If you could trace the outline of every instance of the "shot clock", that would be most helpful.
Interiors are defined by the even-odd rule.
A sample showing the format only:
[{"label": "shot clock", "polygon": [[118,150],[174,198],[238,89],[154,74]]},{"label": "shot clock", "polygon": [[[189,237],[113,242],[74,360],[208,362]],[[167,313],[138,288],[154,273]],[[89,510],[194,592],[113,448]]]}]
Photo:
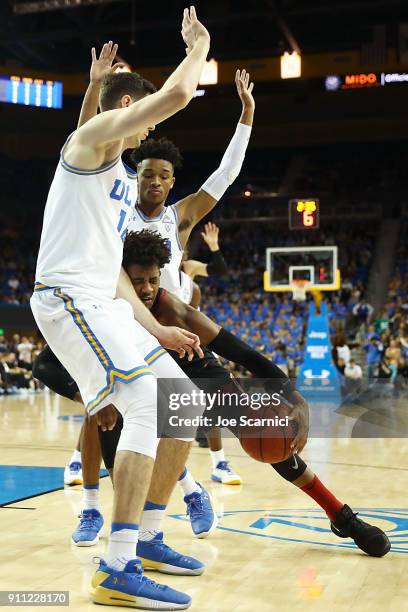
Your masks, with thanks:
[{"label": "shot clock", "polygon": [[291,199],[289,202],[289,229],[294,230],[315,229],[319,228],[319,200],[315,198],[311,199]]}]

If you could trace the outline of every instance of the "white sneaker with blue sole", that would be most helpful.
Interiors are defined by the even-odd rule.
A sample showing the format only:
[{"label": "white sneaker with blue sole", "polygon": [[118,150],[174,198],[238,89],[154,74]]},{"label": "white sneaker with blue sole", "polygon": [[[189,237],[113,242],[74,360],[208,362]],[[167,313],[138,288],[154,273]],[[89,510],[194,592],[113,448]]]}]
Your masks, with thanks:
[{"label": "white sneaker with blue sole", "polygon": [[242,484],[242,479],[231,467],[228,461],[220,461],[213,470],[211,476],[211,480],[224,484],[233,485],[238,485]]},{"label": "white sneaker with blue sole", "polygon": [[65,467],[64,472],[64,485],[71,486],[83,484],[82,467],[81,462],[73,462]]}]

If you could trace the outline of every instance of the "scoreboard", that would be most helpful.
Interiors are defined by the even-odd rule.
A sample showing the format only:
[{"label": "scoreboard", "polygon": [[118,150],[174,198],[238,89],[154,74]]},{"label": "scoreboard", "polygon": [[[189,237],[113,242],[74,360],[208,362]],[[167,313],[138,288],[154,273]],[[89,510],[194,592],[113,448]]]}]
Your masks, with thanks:
[{"label": "scoreboard", "polygon": [[289,229],[293,230],[310,229],[315,229],[319,228],[319,199],[291,199],[289,202]]},{"label": "scoreboard", "polygon": [[38,79],[34,79],[30,77],[10,76],[10,77],[0,75],[0,102],[4,102],[14,104],[41,107],[58,109],[62,109],[62,97],[63,87],[62,82]]}]

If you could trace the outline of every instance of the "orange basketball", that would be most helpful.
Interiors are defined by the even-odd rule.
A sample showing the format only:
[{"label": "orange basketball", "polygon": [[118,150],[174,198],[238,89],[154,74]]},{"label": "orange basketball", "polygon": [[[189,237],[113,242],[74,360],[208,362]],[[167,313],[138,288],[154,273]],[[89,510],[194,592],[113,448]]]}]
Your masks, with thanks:
[{"label": "orange basketball", "polygon": [[258,461],[265,463],[278,463],[285,460],[292,454],[291,445],[297,432],[297,422],[288,419],[288,409],[283,405],[277,406],[268,405],[256,410],[251,410],[247,412],[248,425],[242,426],[240,432],[240,442],[242,447],[248,455]]}]

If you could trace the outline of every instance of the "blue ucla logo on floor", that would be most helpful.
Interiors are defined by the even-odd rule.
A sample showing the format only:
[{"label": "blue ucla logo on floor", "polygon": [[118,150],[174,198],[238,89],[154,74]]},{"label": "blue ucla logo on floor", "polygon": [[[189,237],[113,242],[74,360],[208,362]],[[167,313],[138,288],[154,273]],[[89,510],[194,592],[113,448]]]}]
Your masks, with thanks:
[{"label": "blue ucla logo on floor", "polygon": [[[337,548],[357,549],[356,545],[350,539],[340,540],[331,532],[329,521],[325,513],[319,509],[280,509],[268,511],[260,509],[254,510],[236,510],[224,512],[219,524],[218,529],[238,534],[282,541]],[[356,508],[360,518],[383,529],[391,541],[391,552],[404,554],[408,553],[408,508]],[[180,514],[171,515],[175,519],[185,520],[185,516]]]}]

